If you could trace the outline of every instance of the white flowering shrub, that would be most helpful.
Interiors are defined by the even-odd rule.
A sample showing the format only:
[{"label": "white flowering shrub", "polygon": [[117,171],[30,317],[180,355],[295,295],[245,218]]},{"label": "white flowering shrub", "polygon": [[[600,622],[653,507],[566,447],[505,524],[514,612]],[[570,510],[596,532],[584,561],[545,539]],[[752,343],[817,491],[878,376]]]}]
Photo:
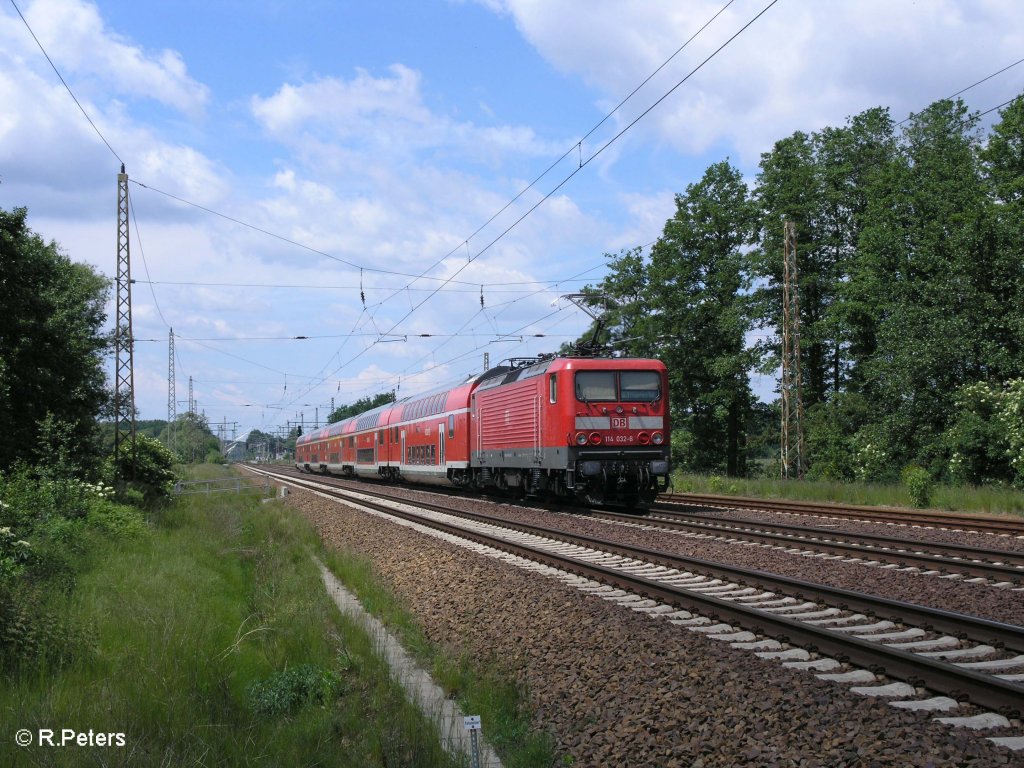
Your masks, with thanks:
[{"label": "white flowering shrub", "polygon": [[8,578],[20,574],[32,557],[32,550],[29,542],[19,538],[10,527],[0,527],[0,579]]},{"label": "white flowering shrub", "polygon": [[879,436],[862,431],[856,434],[853,441],[855,447],[855,451],[852,463],[854,472],[858,480],[865,481],[871,481],[880,479],[891,473],[891,459]]},{"label": "white flowering shrub", "polygon": [[1019,486],[1024,486],[1024,380],[1018,379],[1001,386],[980,381],[961,388],[955,396],[956,416],[943,437],[949,452],[948,471],[951,478],[957,482],[976,484],[988,481],[1012,482]]},{"label": "white flowering shrub", "polygon": [[1024,379],[1017,379],[1009,382],[1004,389],[1001,407],[999,411],[998,418],[1006,434],[1007,447],[1006,451],[1015,475],[1015,484],[1024,488]]}]

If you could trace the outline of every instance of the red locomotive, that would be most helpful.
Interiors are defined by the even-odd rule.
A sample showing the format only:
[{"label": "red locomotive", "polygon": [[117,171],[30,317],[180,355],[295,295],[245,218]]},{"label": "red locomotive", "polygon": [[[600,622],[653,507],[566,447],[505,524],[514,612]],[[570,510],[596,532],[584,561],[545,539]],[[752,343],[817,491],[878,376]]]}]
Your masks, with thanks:
[{"label": "red locomotive", "polygon": [[669,482],[669,420],[667,400],[667,372],[663,363],[653,359],[553,357],[494,368],[457,386],[381,406],[297,438],[295,467],[307,471],[445,485],[481,490],[498,489],[525,496],[552,495],[594,503],[615,502],[630,506],[651,501]]}]

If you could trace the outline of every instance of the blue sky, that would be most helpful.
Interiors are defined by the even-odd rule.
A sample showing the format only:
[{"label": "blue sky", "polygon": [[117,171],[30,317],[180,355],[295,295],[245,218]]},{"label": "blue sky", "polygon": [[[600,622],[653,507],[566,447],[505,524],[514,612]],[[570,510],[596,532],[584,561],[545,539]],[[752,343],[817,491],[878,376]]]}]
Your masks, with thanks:
[{"label": "blue sky", "polygon": [[[131,177],[136,398],[142,419],[167,417],[167,330],[175,327],[177,411],[185,411],[190,375],[199,407],[211,421],[267,430],[362,397],[397,388],[409,395],[457,380],[503,358],[547,351],[582,332],[589,318],[560,297],[601,279],[607,254],[656,240],[680,193],[712,163],[727,157],[752,180],[760,154],[794,130],[814,131],[876,105],[889,106],[897,120],[1024,57],[1024,15],[1012,0],[783,0],[499,240],[502,232],[763,8],[766,1],[736,0],[653,80],[536,185],[486,226],[481,226],[582,137],[726,2],[559,1],[286,2],[16,0],[33,30]],[[116,257],[116,176],[120,163],[94,132],[56,77],[10,3],[2,4],[0,20],[0,207],[28,206],[30,227],[71,255],[113,277]],[[964,94],[973,109],[987,110],[1024,90],[1024,64]],[[759,377],[754,387],[770,394],[771,377]]]}]

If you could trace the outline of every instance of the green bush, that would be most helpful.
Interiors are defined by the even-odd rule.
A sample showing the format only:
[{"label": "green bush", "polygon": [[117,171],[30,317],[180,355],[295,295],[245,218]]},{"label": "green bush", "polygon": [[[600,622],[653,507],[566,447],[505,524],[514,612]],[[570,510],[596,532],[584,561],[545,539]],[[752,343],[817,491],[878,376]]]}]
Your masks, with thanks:
[{"label": "green bush", "polygon": [[142,513],[135,507],[107,501],[96,501],[91,504],[86,520],[89,527],[111,538],[134,538],[142,535],[148,530]]},{"label": "green bush", "polygon": [[291,714],[308,705],[314,704],[319,705],[327,704],[336,696],[340,686],[340,679],[333,673],[311,664],[303,664],[278,673],[265,680],[252,684],[249,689],[250,704],[256,714],[269,717]]},{"label": "green bush", "polygon": [[926,470],[920,467],[912,465],[904,469],[901,476],[903,483],[907,488],[913,505],[918,508],[924,508],[929,506],[934,488],[934,483],[932,478]]},{"label": "green bush", "polygon": [[87,483],[70,476],[56,476],[50,471],[40,473],[22,464],[0,479],[0,674],[64,662],[80,655],[88,645],[86,632],[67,619],[67,596],[75,589],[79,574],[88,566],[93,552],[106,540],[138,536],[147,530],[140,511],[112,502],[113,488],[102,483]]},{"label": "green bush", "polygon": [[173,471],[175,457],[167,448],[156,439],[141,434],[136,437],[134,456],[129,449],[123,450],[120,457],[109,457],[104,472],[107,482],[114,483],[114,471],[116,463],[120,480],[117,491],[118,499],[124,503],[148,507],[158,506],[170,499],[176,477]]},{"label": "green bush", "polygon": [[810,460],[810,467],[806,479],[842,482],[853,480],[863,466],[857,464],[858,446],[852,438],[867,420],[868,409],[862,396],[855,393],[841,393],[830,396],[828,401],[813,405],[806,412],[806,445]]}]

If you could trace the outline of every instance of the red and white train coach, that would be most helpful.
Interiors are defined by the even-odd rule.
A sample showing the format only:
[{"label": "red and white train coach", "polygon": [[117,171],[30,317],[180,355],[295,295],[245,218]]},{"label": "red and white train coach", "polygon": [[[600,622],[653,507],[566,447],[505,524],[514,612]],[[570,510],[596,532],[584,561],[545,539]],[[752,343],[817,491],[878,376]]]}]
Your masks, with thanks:
[{"label": "red and white train coach", "polygon": [[487,490],[495,488],[524,495],[550,495],[578,498],[589,503],[619,502],[631,505],[653,499],[668,483],[670,430],[667,399],[667,373],[663,363],[650,359],[553,357],[524,365],[497,367],[454,387],[389,404],[299,437],[296,446],[296,467],[307,471],[373,477]]}]

